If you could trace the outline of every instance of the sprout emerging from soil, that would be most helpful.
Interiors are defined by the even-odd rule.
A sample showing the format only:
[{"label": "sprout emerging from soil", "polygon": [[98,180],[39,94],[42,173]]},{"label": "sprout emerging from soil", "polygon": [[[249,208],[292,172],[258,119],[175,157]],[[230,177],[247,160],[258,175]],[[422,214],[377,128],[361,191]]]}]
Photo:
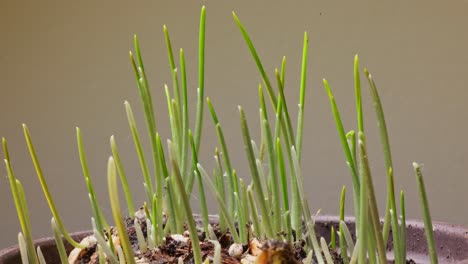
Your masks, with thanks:
[{"label": "sprout emerging from soil", "polygon": [[[238,177],[231,161],[222,126],[212,101],[205,97],[204,73],[206,8],[201,8],[199,34],[197,100],[194,129],[190,128],[186,66],[183,49],[179,50],[179,62],[176,63],[168,28],[163,27],[173,85],[164,85],[170,121],[171,137],[165,146],[158,132],[150,87],[144,65],[138,39],[134,38],[135,50],[129,54],[144,112],[146,127],[151,149],[151,157],[145,156],[139,131],[130,102],[124,103],[129,125],[143,177],[146,199],[142,208],[136,210],[114,136],[110,137],[111,156],[108,161],[108,189],[114,224],[110,224],[103,213],[90,177],[81,130],[76,128],[78,150],[92,211],[91,219],[93,235],[78,242],[68,233],[56,207],[41,167],[27,126],[23,125],[24,134],[37,175],[53,216],[51,223],[61,263],[151,263],[155,262],[186,263],[347,263],[388,263],[386,248],[392,230],[395,263],[403,264],[407,262],[406,249],[405,201],[403,190],[400,196],[400,212],[396,206],[392,161],[389,139],[381,102],[373,77],[364,69],[373,99],[385,161],[387,176],[387,201],[382,228],[368,158],[363,117],[359,60],[356,54],[354,61],[354,81],[357,124],[357,131],[345,131],[335,99],[327,79],[322,81],[329,98],[336,126],[351,176],[356,228],[352,233],[344,221],[346,187],[342,191],[340,201],[340,223],[336,230],[332,228],[330,241],[316,236],[313,218],[307,201],[301,168],[308,53],[308,34],[304,33],[297,122],[295,131],[284,92],[285,86],[286,58],[283,57],[281,67],[274,72],[275,79],[271,81],[247,31],[234,12],[233,17],[258,68],[262,81],[258,86],[261,142],[253,142],[245,113],[239,105],[240,127],[252,179],[250,184]],[[23,263],[45,263],[41,248],[34,248],[25,194],[21,183],[14,174],[5,138],[2,141],[8,177],[21,228],[18,238]],[[215,151],[216,166],[211,175],[198,160],[201,143],[205,100],[216,130],[219,146]],[[420,166],[414,163],[422,206],[431,263],[437,263],[430,214]],[[214,195],[219,207],[218,219],[214,222],[208,213],[205,191],[206,187]],[[197,184],[201,213],[200,217],[194,217],[189,198]],[[122,185],[128,212],[124,213],[119,201],[118,182]],[[62,237],[76,249],[67,255]],[[268,97],[270,106],[265,98],[265,92]],[[355,232],[357,240],[350,234]]]}]

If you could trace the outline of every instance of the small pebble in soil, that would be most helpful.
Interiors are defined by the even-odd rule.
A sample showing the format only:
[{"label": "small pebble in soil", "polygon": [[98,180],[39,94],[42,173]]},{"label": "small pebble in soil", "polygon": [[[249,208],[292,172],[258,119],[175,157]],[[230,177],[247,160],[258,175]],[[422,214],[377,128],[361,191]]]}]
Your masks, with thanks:
[{"label": "small pebble in soil", "polygon": [[232,257],[234,257],[239,259],[242,256],[243,252],[243,245],[235,243],[234,243],[229,247],[228,254]]}]

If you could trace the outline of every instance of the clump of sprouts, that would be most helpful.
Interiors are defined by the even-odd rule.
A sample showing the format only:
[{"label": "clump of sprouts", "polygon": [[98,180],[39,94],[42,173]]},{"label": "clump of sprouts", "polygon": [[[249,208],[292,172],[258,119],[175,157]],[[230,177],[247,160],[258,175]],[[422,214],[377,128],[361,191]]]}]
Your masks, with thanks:
[{"label": "clump of sprouts", "polygon": [[[280,69],[275,69],[273,82],[269,77],[247,31],[234,12],[233,17],[258,68],[262,81],[258,86],[261,142],[253,142],[244,109],[239,105],[240,127],[252,180],[250,184],[238,177],[231,162],[221,123],[211,100],[205,96],[204,73],[206,7],[202,7],[200,16],[198,62],[197,102],[194,129],[190,128],[186,66],[183,48],[179,50],[179,61],[176,62],[167,26],[163,27],[172,79],[172,85],[164,85],[170,121],[171,137],[164,143],[158,132],[152,97],[138,39],[134,38],[135,52],[129,54],[144,111],[147,133],[151,146],[151,157],[145,156],[138,128],[130,103],[124,103],[130,129],[140,165],[146,199],[143,210],[136,211],[125,170],[120,159],[116,137],[110,136],[111,155],[107,165],[108,190],[113,219],[120,243],[116,246],[109,220],[105,217],[95,192],[88,167],[81,130],[76,128],[78,150],[92,211],[92,228],[100,263],[136,263],[124,220],[125,215],[132,218],[136,232],[140,253],[153,250],[163,243],[166,235],[183,233],[188,227],[195,264],[209,263],[209,259],[202,260],[198,230],[202,230],[214,246],[213,263],[221,263],[221,248],[209,218],[205,192],[206,187],[214,196],[218,205],[219,225],[221,232],[230,232],[234,244],[247,244],[249,237],[295,243],[304,240],[307,256],[302,262],[312,263],[313,258],[320,264],[333,262],[329,249],[339,252],[344,263],[387,263],[386,244],[392,229],[395,264],[406,264],[405,194],[401,191],[399,212],[395,195],[392,157],[382,105],[372,75],[364,69],[373,99],[385,161],[387,177],[387,201],[382,229],[367,154],[361,95],[360,71],[358,56],[354,58],[354,81],[357,123],[357,131],[345,131],[333,93],[327,80],[322,81],[328,94],[337,130],[351,175],[357,239],[353,239],[344,219],[346,188],[343,187],[340,198],[339,230],[332,229],[330,242],[316,236],[313,219],[305,194],[301,168],[308,43],[308,34],[304,33],[297,125],[295,130],[284,93],[286,61],[284,56]],[[35,249],[24,190],[13,171],[6,141],[3,137],[2,141],[8,178],[22,231],[17,235],[23,263],[46,263],[40,247]],[[53,217],[51,224],[61,262],[69,263],[62,237],[75,248],[85,248],[87,243],[75,241],[67,231],[56,207],[43,173],[27,126],[23,124],[23,131],[36,172]],[[208,173],[198,159],[202,132],[205,101],[215,127],[219,146],[214,152],[216,164],[213,174]],[[413,163],[418,183],[431,262],[437,263],[431,220],[420,165]],[[201,211],[202,226],[196,225],[190,201],[194,185],[197,186]],[[118,184],[122,186],[128,211],[123,213],[119,200]],[[147,236],[143,236],[142,225],[146,226]],[[272,110],[274,118],[269,117]]]}]

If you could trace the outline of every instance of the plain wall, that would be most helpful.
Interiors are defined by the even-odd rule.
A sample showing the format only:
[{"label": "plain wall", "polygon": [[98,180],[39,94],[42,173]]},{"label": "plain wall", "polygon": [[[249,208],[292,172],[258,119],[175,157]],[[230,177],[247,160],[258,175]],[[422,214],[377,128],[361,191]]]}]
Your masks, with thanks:
[{"label": "plain wall", "polygon": [[[304,135],[303,168],[307,192],[312,212],[321,209],[321,214],[338,214],[339,192],[344,184],[348,187],[347,212],[352,213],[351,180],[337,134],[327,96],[322,84],[322,78],[327,78],[335,94],[347,130],[356,129],[353,83],[353,58],[356,53],[360,55],[361,69],[367,66],[375,78],[384,105],[393,153],[396,190],[406,190],[407,218],[421,218],[416,182],[411,163],[417,161],[423,163],[433,220],[468,224],[468,212],[466,205],[468,146],[467,131],[468,95],[468,1],[254,1],[10,1],[2,0],[0,4],[0,135],[8,140],[13,167],[26,192],[35,237],[51,236],[50,221],[51,216],[28,153],[22,132],[22,122],[29,126],[50,191],[69,231],[89,229],[91,212],[76,147],[75,126],[82,128],[92,179],[105,212],[109,217],[106,171],[106,163],[110,154],[109,137],[115,135],[130,182],[136,204],[141,204],[144,199],[141,174],[126,119],[123,103],[126,99],[132,103],[142,134],[146,133],[139,98],[128,57],[135,33],[139,36],[154,99],[159,129],[164,139],[170,136],[163,84],[172,84],[162,29],[163,24],[168,25],[174,49],[184,48],[187,62],[192,122],[195,115],[197,72],[198,19],[202,3],[207,6],[206,37],[206,78],[205,95],[211,97],[223,125],[231,157],[240,177],[250,179],[241,137],[237,105],[244,105],[255,140],[259,140],[257,84],[261,81],[255,65],[231,15],[235,10],[252,37],[270,77],[279,65],[284,54],[287,58],[286,93],[294,121],[297,111],[303,31],[309,33],[309,52]],[[365,118],[371,167],[382,211],[385,197],[385,172],[372,104],[366,81],[362,73]],[[20,230],[3,163],[0,171],[0,248],[17,243],[17,234]],[[205,126],[200,159],[210,171],[213,167],[213,152],[218,143],[209,113],[205,111]],[[194,193],[192,201],[198,209],[198,197]],[[211,213],[216,213],[215,203],[210,202]],[[145,137],[145,149],[149,154],[149,144]]]}]

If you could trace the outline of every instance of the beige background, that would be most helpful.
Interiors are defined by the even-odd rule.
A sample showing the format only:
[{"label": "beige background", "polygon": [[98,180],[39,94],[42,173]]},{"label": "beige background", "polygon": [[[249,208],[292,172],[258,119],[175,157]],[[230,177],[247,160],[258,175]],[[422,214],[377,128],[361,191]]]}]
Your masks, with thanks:
[{"label": "beige background", "polygon": [[[379,86],[388,121],[393,150],[397,188],[407,190],[408,218],[420,218],[420,212],[411,161],[422,161],[434,220],[468,224],[466,204],[468,145],[466,134],[468,87],[468,2],[460,0],[444,1],[314,1],[240,1],[204,1],[207,7],[206,94],[212,98],[222,120],[234,164],[243,178],[248,172],[241,142],[237,105],[242,104],[246,109],[252,129],[257,129],[257,85],[260,79],[254,64],[231,16],[231,11],[235,10],[251,34],[270,75],[280,63],[283,55],[287,56],[287,94],[292,110],[298,98],[299,69],[303,30],[309,31],[310,43],[304,148],[304,168],[308,194],[313,211],[321,208],[324,214],[337,214],[339,192],[343,183],[350,187],[350,178],[344,160],[321,79],[325,77],[329,80],[343,113],[347,130],[355,127],[353,92],[352,65],[354,53],[359,53],[362,66],[368,66]],[[143,128],[138,96],[127,55],[135,32],[140,38],[154,95],[159,124],[167,124],[163,84],[170,81],[162,25],[168,24],[175,48],[184,47],[188,63],[191,101],[195,102],[197,33],[201,1],[13,1],[1,0],[0,8],[0,135],[8,138],[14,170],[25,186],[35,237],[50,235],[50,214],[28,155],[22,134],[21,123],[28,123],[53,196],[69,231],[89,229],[91,215],[76,148],[74,127],[80,126],[83,132],[92,175],[99,198],[104,205],[108,204],[105,173],[106,161],[109,155],[108,137],[115,134],[127,169],[131,178],[130,184],[137,202],[142,202],[142,179],[124,112],[123,101],[127,99],[132,103]],[[2,164],[0,183],[0,248],[16,243],[16,235],[19,229],[6,175]],[[364,86],[365,105],[369,147],[376,186],[382,203],[384,186],[383,163],[367,86]],[[206,111],[202,155],[207,168],[211,168],[216,138],[210,118]],[[169,136],[167,125],[159,125],[164,138]],[[351,213],[351,199],[347,211]]]}]

